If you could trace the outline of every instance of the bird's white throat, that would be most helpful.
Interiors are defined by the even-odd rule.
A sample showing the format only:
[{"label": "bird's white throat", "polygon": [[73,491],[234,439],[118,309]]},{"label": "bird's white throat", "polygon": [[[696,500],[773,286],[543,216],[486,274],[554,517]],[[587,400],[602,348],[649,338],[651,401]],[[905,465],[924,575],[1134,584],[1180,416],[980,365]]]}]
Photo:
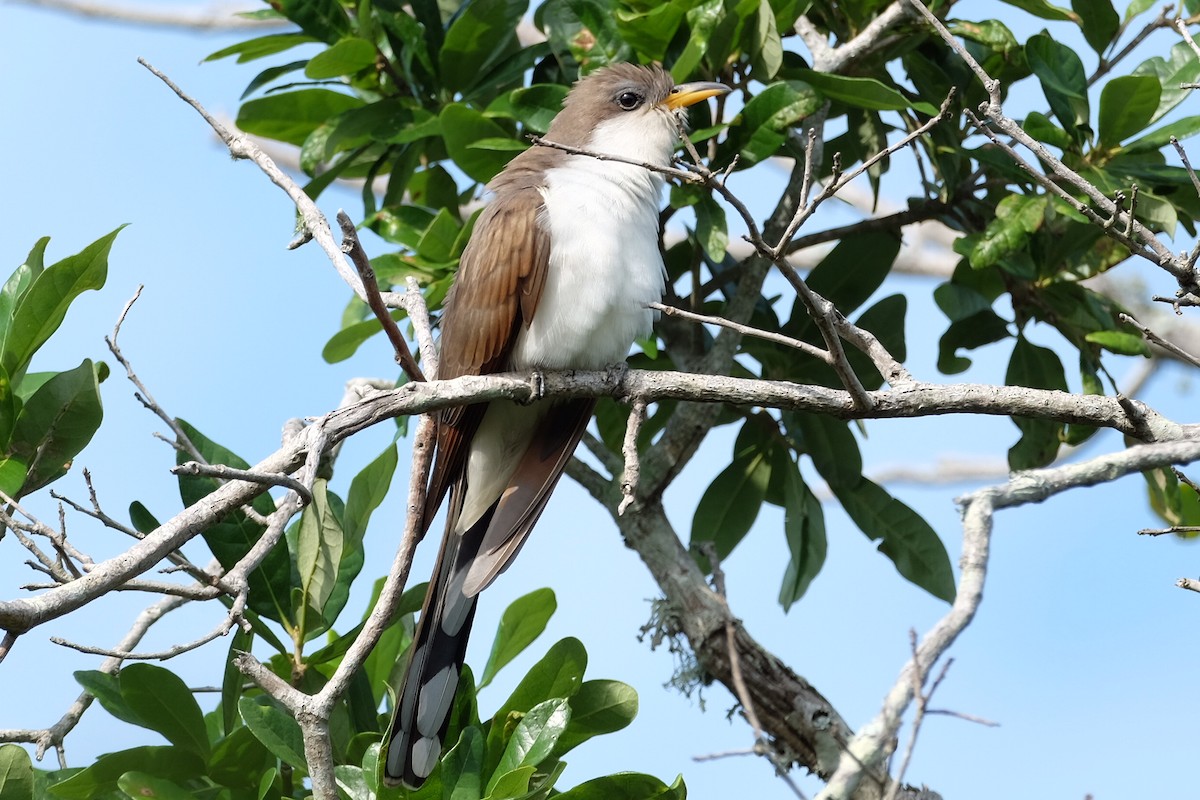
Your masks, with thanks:
[{"label": "bird's white throat", "polygon": [[[666,278],[659,248],[658,214],[663,181],[661,175],[636,165],[572,155],[561,165],[548,170],[542,192],[546,206],[541,219],[551,237],[551,256],[545,287],[532,323],[518,334],[511,361],[512,368],[598,369],[624,360],[634,340],[650,334],[655,315],[646,305],[661,300]],[[655,111],[642,117],[625,116],[607,121],[596,129],[587,149],[658,165],[668,165],[677,134],[669,114]]]}]

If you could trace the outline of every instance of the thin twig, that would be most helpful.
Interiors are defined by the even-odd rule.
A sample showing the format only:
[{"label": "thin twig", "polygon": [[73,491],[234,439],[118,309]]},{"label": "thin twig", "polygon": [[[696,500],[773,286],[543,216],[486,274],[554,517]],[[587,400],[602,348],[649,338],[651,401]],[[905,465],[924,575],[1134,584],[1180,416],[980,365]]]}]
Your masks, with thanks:
[{"label": "thin twig", "polygon": [[357,234],[354,223],[344,211],[339,210],[337,216],[343,237],[342,251],[348,255],[358,272],[368,304],[378,320],[393,347],[396,361],[412,381],[422,382],[426,380],[415,360],[398,326],[385,305],[380,292],[375,272]]},{"label": "thin twig", "polygon": [[204,464],[192,461],[181,464],[171,468],[170,473],[177,475],[188,475],[212,477],[224,480],[240,480],[270,486],[281,486],[297,492],[306,504],[312,503],[312,494],[310,489],[298,480],[286,474],[267,474],[235,468],[220,464],[214,465]]}]

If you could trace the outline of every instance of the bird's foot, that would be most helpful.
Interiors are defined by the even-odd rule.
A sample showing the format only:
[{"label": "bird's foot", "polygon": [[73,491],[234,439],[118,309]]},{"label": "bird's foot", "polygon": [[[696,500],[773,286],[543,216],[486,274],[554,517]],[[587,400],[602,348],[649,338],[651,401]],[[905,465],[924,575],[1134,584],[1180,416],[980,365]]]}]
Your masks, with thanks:
[{"label": "bird's foot", "polygon": [[524,405],[530,405],[543,399],[545,395],[545,379],[544,372],[540,369],[536,368],[531,371],[529,379],[530,394],[521,404]]}]

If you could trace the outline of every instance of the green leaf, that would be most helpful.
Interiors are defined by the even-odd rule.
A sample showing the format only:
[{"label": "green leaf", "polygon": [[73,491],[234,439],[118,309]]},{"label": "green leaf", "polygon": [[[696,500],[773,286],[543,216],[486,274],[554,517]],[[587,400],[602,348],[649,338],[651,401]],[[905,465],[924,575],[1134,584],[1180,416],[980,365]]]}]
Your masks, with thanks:
[{"label": "green leaf", "polygon": [[33,785],[33,769],[31,759],[25,749],[15,744],[2,744],[0,748],[0,800],[27,800],[34,796]]},{"label": "green leaf", "polygon": [[887,86],[874,78],[852,77],[803,69],[794,73],[802,80],[815,88],[827,97],[853,107],[876,111],[912,109],[929,116],[936,116],[939,111],[937,107],[927,102],[920,101],[914,102],[897,90]]},{"label": "green leaf", "polygon": [[50,240],[47,236],[38,240],[25,260],[13,272],[0,290],[0,344],[4,341],[11,327],[13,311],[34,281],[44,270],[43,262],[45,250]]},{"label": "green leaf", "polygon": [[96,365],[85,359],[78,367],[55,375],[43,384],[26,402],[17,416],[11,435],[8,455],[17,458],[28,467],[28,472],[19,494],[27,494],[61,477],[69,468],[72,460],[91,440],[101,423],[103,415],[98,386]]},{"label": "green leaf", "polygon": [[552,753],[555,758],[559,757],[590,738],[620,730],[628,726],[638,713],[638,696],[634,688],[622,682],[611,680],[591,680],[583,683],[576,694],[570,698],[570,720],[566,729],[560,737]]},{"label": "green leaf", "polygon": [[554,591],[549,588],[540,588],[513,601],[502,615],[488,660],[481,675],[478,688],[488,685],[499,671],[534,641],[543,631],[557,607]]},{"label": "green leaf", "polygon": [[740,166],[749,166],[763,159],[775,155],[786,140],[786,131],[816,111],[822,104],[822,99],[806,84],[794,81],[774,83],[754,95],[735,119],[730,131],[729,143],[736,148]]},{"label": "green leaf", "polygon": [[1062,126],[1078,142],[1084,141],[1089,135],[1090,108],[1087,93],[1087,80],[1082,61],[1072,48],[1057,41],[1045,33],[1039,33],[1029,38],[1025,46],[1025,55],[1030,67],[1039,80],[1051,108]]},{"label": "green leaf", "polygon": [[373,65],[376,59],[377,51],[371,42],[355,37],[349,37],[340,41],[313,57],[304,69],[306,77],[316,80],[330,79],[353,74]]},{"label": "green leaf", "polygon": [[1056,21],[1079,21],[1074,13],[1063,8],[1052,4],[1044,0],[1001,0],[1009,5],[1023,10],[1039,18]]},{"label": "green leaf", "polygon": [[[627,772],[608,775],[587,781],[567,791],[555,796],[555,800],[652,800],[684,799],[685,795],[682,789],[682,781],[680,777],[673,786],[669,787],[657,778],[646,774]],[[678,786],[678,790],[672,791]]]},{"label": "green leaf", "polygon": [[523,678],[510,696],[495,713],[488,735],[488,751],[499,754],[506,735],[506,723],[511,716],[526,713],[537,704],[553,698],[570,698],[579,690],[587,662],[587,654],[582,642],[572,637],[567,637],[555,643],[541,660],[535,664]]},{"label": "green leaf", "polygon": [[491,791],[487,796],[487,800],[513,800],[527,796],[529,792],[529,783],[536,770],[534,766],[525,766],[505,773],[499,774]]},{"label": "green leaf", "polygon": [[337,570],[343,554],[344,536],[340,521],[330,506],[326,480],[318,479],[314,482],[312,502],[305,507],[299,523],[297,561],[304,605],[319,612],[323,611],[337,581]]},{"label": "green leaf", "polygon": [[326,89],[312,88],[265,96],[247,101],[240,107],[236,123],[239,128],[248,133],[296,145],[303,145],[308,136],[322,124],[341,113],[365,105],[361,99]]},{"label": "green leaf", "polygon": [[784,504],[785,510],[784,527],[789,553],[789,560],[780,591],[779,600],[785,611],[790,610],[791,605],[801,598],[822,567],[826,556],[827,542],[823,513],[820,502],[807,487],[798,469],[789,462],[790,469],[786,470],[784,486]]},{"label": "green leaf", "polygon": [[1023,124],[1023,129],[1031,136],[1046,144],[1053,146],[1065,151],[1072,145],[1072,139],[1064,130],[1053,123],[1044,115],[1039,112],[1031,112],[1026,118]]},{"label": "green leaf", "polygon": [[[378,320],[373,317],[361,322],[346,326],[331,336],[322,350],[322,357],[327,363],[334,364],[351,358],[362,344],[377,334],[382,333],[382,328]],[[397,309],[389,313],[393,319],[399,321],[406,316],[404,311]]]},{"label": "green leaf", "polygon": [[637,10],[626,7],[616,7],[612,12],[620,37],[640,55],[643,61],[661,61],[665,57],[667,48],[683,21],[689,3],[679,0],[648,4]]},{"label": "green leaf", "polygon": [[[865,302],[883,282],[889,273],[901,246],[900,237],[891,231],[865,233],[842,239],[809,274],[807,281],[809,287],[834,304],[842,314],[851,314]],[[809,316],[800,300],[792,313],[793,322],[797,320],[797,312],[807,327]]]},{"label": "green leaf", "polygon": [[170,670],[148,664],[133,664],[121,670],[119,677],[122,697],[130,710],[140,719],[140,724],[162,734],[168,741],[184,750],[189,750],[206,759],[210,751],[203,715],[196,701],[184,682]]},{"label": "green leaf", "polygon": [[140,771],[131,771],[123,774],[117,781],[118,788],[127,796],[136,800],[151,798],[155,800],[193,800],[194,794],[170,780],[156,777]]},{"label": "green leaf", "polygon": [[[1034,345],[1021,335],[1014,347],[1006,374],[1006,384],[1034,388],[1067,391],[1065,375],[1061,362],[1054,351]],[[1044,466],[1052,462],[1057,455],[1064,431],[1064,424],[1050,420],[1013,417],[1013,421],[1023,435],[1008,452],[1009,467],[1014,470],[1029,469]]]},{"label": "green leaf", "polygon": [[[249,573],[249,606],[251,610],[269,619],[280,621],[287,618],[290,605],[292,563],[285,540],[276,545],[257,568]],[[208,526],[202,534],[205,542],[225,569],[230,569],[244,557],[263,535],[264,527],[251,520],[240,510],[226,514],[222,521]],[[235,453],[214,442],[185,420],[177,419],[178,423],[209,464],[221,464],[247,470],[251,466]],[[195,505],[220,487],[219,482],[214,478],[181,474],[178,478],[181,499],[185,507]],[[263,516],[271,514],[276,506],[266,491],[253,498],[252,505]],[[177,463],[185,463],[190,457],[182,453],[177,456]]]},{"label": "green leaf", "polygon": [[1101,146],[1114,147],[1124,140],[1142,131],[1151,121],[1160,101],[1160,85],[1158,79],[1152,76],[1129,75],[1112,79],[1104,87],[1101,93],[1098,127],[1098,138]]},{"label": "green leaf", "polygon": [[491,180],[508,162],[511,156],[507,152],[476,149],[470,146],[477,141],[490,138],[510,138],[505,130],[481,113],[462,104],[452,103],[443,109],[439,118],[447,151],[458,167],[472,179],[481,183]]},{"label": "green leaf", "polygon": [[[853,487],[862,479],[862,460],[858,444],[847,422],[824,415],[801,412],[784,413],[783,419],[792,435],[798,435],[804,453],[808,454],[821,477],[832,487]],[[794,465],[789,465],[789,472],[794,471]]]},{"label": "green leaf", "polygon": [[697,505],[692,524],[691,547],[694,554],[704,556],[698,545],[713,541],[719,558],[725,559],[749,531],[763,502],[770,477],[770,467],[765,442],[758,438],[756,428],[750,428],[751,422],[747,422],[743,430],[751,433],[751,440],[742,445],[739,435],[739,446],[731,463],[721,471],[705,491]]},{"label": "green leaf", "polygon": [[276,0],[278,9],[290,20],[295,23],[306,33],[328,43],[333,43],[350,33],[350,21],[345,10],[339,0]]},{"label": "green leaf", "polygon": [[76,255],[65,258],[36,275],[28,289],[16,304],[0,350],[0,366],[11,378],[23,373],[33,355],[60,326],[70,305],[83,291],[102,289],[107,275],[107,261],[113,241],[124,225],[87,246]]},{"label": "green leaf", "polygon": [[395,444],[391,444],[377,457],[352,479],[345,505],[345,516],[343,522],[347,547],[360,547],[373,511],[377,509],[387,494],[398,462],[398,452]]},{"label": "green leaf", "polygon": [[887,491],[864,477],[854,488],[834,488],[834,494],[855,524],[872,540],[880,540],[878,550],[892,561],[901,575],[911,582],[946,602],[953,602],[956,593],[952,566],[943,543],[928,523],[908,506],[890,495]]},{"label": "green leaf", "polygon": [[572,637],[565,637],[550,647],[545,656],[530,669],[500,709],[506,714],[512,711],[526,712],[535,705],[547,699],[572,696],[578,691],[587,662],[586,650],[580,641]]},{"label": "green leaf", "polygon": [[1126,153],[1139,153],[1148,151],[1157,150],[1170,143],[1171,138],[1182,140],[1193,136],[1200,132],[1200,116],[1189,116],[1172,122],[1129,143],[1121,149]]},{"label": "green leaf", "polygon": [[484,752],[484,739],[480,730],[473,726],[467,726],[462,730],[458,742],[442,757],[442,781],[446,793],[442,795],[450,800],[479,800],[482,796],[483,782],[482,775]]},{"label": "green leaf", "polygon": [[703,195],[695,206],[697,239],[711,260],[719,263],[724,259],[729,242],[725,211],[711,195]]},{"label": "green leaf", "polygon": [[1150,356],[1150,351],[1146,343],[1140,335],[1122,331],[1105,330],[1089,332],[1085,336],[1086,341],[1092,342],[1111,352],[1122,355],[1139,356]]},{"label": "green leaf", "polygon": [[313,37],[298,33],[282,33],[267,35],[236,43],[213,53],[206,57],[203,61],[214,61],[233,55],[238,55],[237,63],[243,63],[279,53],[303,44],[311,43],[318,40]]},{"label": "green leaf", "polygon": [[144,726],[143,721],[128,705],[121,693],[120,683],[118,676],[95,670],[81,670],[73,673],[75,680],[100,703],[102,707],[117,719],[138,726]]},{"label": "green leaf", "polygon": [[1102,55],[1119,33],[1121,19],[1113,7],[1111,0],[1072,0],[1072,7],[1076,14],[1085,39],[1097,54]]},{"label": "green leaf", "polygon": [[100,756],[87,768],[54,785],[51,790],[53,795],[70,800],[92,800],[109,796],[118,790],[118,780],[126,773],[135,770],[161,778],[185,780],[198,777],[205,773],[205,764],[194,752],[171,746],[144,746],[125,750]]},{"label": "green leaf", "polygon": [[567,698],[555,698],[540,703],[523,716],[509,739],[504,752],[487,788],[487,794],[492,795],[497,782],[502,775],[525,766],[536,767],[549,756],[570,721],[571,711]]},{"label": "green leaf", "polygon": [[1025,248],[1031,234],[1039,230],[1045,221],[1049,200],[1047,195],[1024,195],[1014,194],[1005,196],[996,206],[995,217],[988,225],[983,234],[974,244],[968,255],[971,267],[977,270],[984,269],[1000,263],[1009,256]]},{"label": "green leaf", "polygon": [[457,219],[456,214],[445,208],[440,208],[437,213],[417,244],[416,250],[418,255],[422,258],[432,262],[441,262],[448,261],[451,257],[461,226]]},{"label": "green leaf", "polygon": [[750,53],[755,78],[765,84],[775,77],[783,63],[783,47],[779,32],[776,26],[776,19],[769,0],[760,0],[755,18],[755,26]]},{"label": "green leaf", "polygon": [[305,764],[303,736],[300,728],[294,719],[265,696],[259,696],[254,698],[244,697],[239,701],[238,708],[242,719],[253,734],[274,756],[286,764],[304,768]]},{"label": "green leaf", "polygon": [[525,88],[521,88],[499,96],[489,105],[486,112],[488,116],[504,116],[520,122],[529,132],[544,133],[548,130],[550,123],[562,108],[568,87],[557,84],[537,84]]},{"label": "green leaf", "polygon": [[676,83],[683,83],[690,77],[700,64],[702,60],[712,49],[711,38],[717,26],[725,18],[725,5],[723,0],[702,0],[686,11],[689,33],[686,45],[671,67],[671,74]]},{"label": "green leaf", "polygon": [[474,86],[486,73],[486,68],[493,65],[513,44],[516,26],[524,15],[528,5],[526,0],[475,0],[466,5],[447,30],[439,57],[439,72],[444,88],[450,92],[464,92]]},{"label": "green leaf", "polygon": [[1194,92],[1180,85],[1194,83],[1200,78],[1200,59],[1196,58],[1188,42],[1179,42],[1170,49],[1169,61],[1156,55],[1136,67],[1133,71],[1132,75],[1150,75],[1158,78],[1160,86],[1160,100],[1159,105],[1150,122],[1156,122]]}]

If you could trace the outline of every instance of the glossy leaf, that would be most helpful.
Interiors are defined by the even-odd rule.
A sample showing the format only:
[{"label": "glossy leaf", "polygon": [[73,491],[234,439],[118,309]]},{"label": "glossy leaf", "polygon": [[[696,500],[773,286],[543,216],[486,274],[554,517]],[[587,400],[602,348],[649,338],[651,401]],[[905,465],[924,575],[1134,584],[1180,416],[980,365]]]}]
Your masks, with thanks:
[{"label": "glossy leaf", "polygon": [[1105,330],[1091,332],[1085,335],[1086,340],[1100,345],[1111,352],[1123,355],[1133,355],[1150,356],[1149,347],[1140,335],[1124,331]]},{"label": "glossy leaf", "polygon": [[243,63],[279,53],[300,45],[311,43],[318,41],[314,37],[298,33],[282,33],[267,35],[236,43],[213,53],[206,57],[203,61],[214,61],[234,55],[237,55],[237,63]]},{"label": "glossy leaf", "polygon": [[751,443],[740,448],[729,465],[720,472],[705,491],[696,507],[692,522],[691,545],[693,552],[702,557],[701,543],[711,542],[715,544],[718,557],[722,559],[728,556],[749,531],[763,502],[770,476],[770,466],[767,455],[767,448],[759,443]]},{"label": "glossy leaf", "polygon": [[183,788],[173,781],[138,771],[130,771],[123,774],[117,781],[117,786],[125,795],[136,800],[151,798],[155,800],[193,800],[194,794],[190,791]]},{"label": "glossy leaf", "polygon": [[547,699],[573,696],[581,684],[587,661],[587,653],[581,642],[572,636],[560,640],[550,647],[545,656],[534,665],[522,679],[510,696],[500,708],[505,714],[512,711],[527,711],[535,705]]},{"label": "glossy leaf", "polygon": [[1120,26],[1120,18],[1113,6],[1111,0],[1072,0],[1072,7],[1076,14],[1085,39],[1096,53],[1102,55],[1118,34]]},{"label": "glossy leaf", "polygon": [[439,73],[445,89],[451,92],[462,92],[472,87],[512,42],[517,24],[524,15],[528,4],[525,0],[475,0],[465,6],[446,32],[439,57]]},{"label": "glossy leaf", "polygon": [[930,103],[922,101],[911,101],[900,92],[873,78],[859,78],[809,70],[800,70],[796,75],[829,98],[853,107],[876,111],[912,109],[929,116],[937,116],[938,108]]},{"label": "glossy leaf", "polygon": [[551,588],[540,588],[514,600],[507,608],[501,617],[490,655],[481,675],[478,688],[482,688],[490,683],[497,673],[514,658],[526,649],[543,631],[557,607],[556,598]]},{"label": "glossy leaf", "polygon": [[786,470],[784,481],[784,528],[789,554],[789,559],[780,591],[779,601],[786,612],[805,592],[824,564],[827,548],[827,540],[822,507],[820,502],[807,487],[798,469],[789,462],[790,469]]},{"label": "glossy leaf", "polygon": [[481,183],[491,180],[511,159],[511,153],[473,148],[473,144],[479,140],[491,138],[508,138],[508,132],[479,112],[462,104],[451,103],[441,111],[440,122],[447,151],[458,167],[472,179]]},{"label": "glossy leaf", "polygon": [[860,481],[862,476],[862,460],[858,444],[847,422],[824,415],[801,412],[788,412],[783,417],[790,433],[798,437],[803,450],[812,460],[815,467],[831,488],[840,487],[852,487]]},{"label": "glossy leaf", "polygon": [[497,773],[494,784],[487,796],[487,800],[514,800],[528,796],[530,788],[530,783],[536,771],[534,766],[523,766],[507,772]]},{"label": "glossy leaf", "polygon": [[304,508],[299,525],[296,556],[304,605],[321,613],[337,582],[337,572],[342,556],[344,544],[344,535],[340,521],[330,503],[326,481],[318,478],[314,483],[312,501]]},{"label": "glossy leaf", "polygon": [[301,146],[310,134],[329,119],[351,109],[362,107],[365,103],[357,98],[327,89],[311,88],[284,93],[269,95],[247,101],[240,107],[236,123],[239,128],[247,133]]},{"label": "glossy leaf", "polygon": [[1052,4],[1046,0],[1001,0],[1009,5],[1023,10],[1039,18],[1056,21],[1078,21],[1074,13],[1064,8]]},{"label": "glossy leaf", "polygon": [[1050,199],[1045,195],[1025,195],[1013,194],[1005,197],[997,204],[994,219],[989,223],[982,236],[976,240],[968,255],[972,269],[983,269],[996,265],[1015,252],[1024,248],[1031,235],[1040,229],[1045,220]]},{"label": "glossy leaf", "polygon": [[81,670],[73,673],[75,680],[100,703],[102,707],[117,719],[138,726],[145,725],[140,718],[127,703],[122,695],[118,676],[96,670]]},{"label": "glossy leaf", "polygon": [[170,742],[182,749],[192,751],[202,758],[207,758],[210,750],[202,713],[198,704],[182,679],[169,670],[153,665],[136,663],[122,669],[120,675],[121,695],[129,709],[136,715],[142,725],[160,733]]},{"label": "glossy leaf", "polygon": [[1101,93],[1098,130],[1099,143],[1103,146],[1114,147],[1124,140],[1143,131],[1151,121],[1160,102],[1160,84],[1156,77],[1131,75],[1114,78],[1107,83]]},{"label": "glossy leaf", "polygon": [[353,36],[340,41],[310,59],[305,68],[305,77],[316,80],[330,79],[353,74],[373,65],[377,55],[376,48],[369,42]]},{"label": "glossy leaf", "polygon": [[1082,62],[1072,48],[1057,41],[1047,34],[1041,33],[1030,37],[1025,46],[1025,55],[1031,68],[1040,81],[1044,94],[1060,123],[1077,142],[1082,142],[1087,136],[1090,113],[1086,75]]},{"label": "glossy leaf", "polygon": [[97,368],[90,360],[84,360],[78,367],[55,375],[47,381],[24,403],[12,429],[8,455],[19,459],[29,468],[19,494],[27,494],[51,482],[66,473],[73,459],[91,440],[98,429],[103,417],[98,385]]},{"label": "glossy leaf", "polygon": [[725,211],[711,195],[704,195],[695,206],[696,222],[696,237],[710,259],[718,263],[724,258],[729,244]]},{"label": "glossy leaf", "polygon": [[646,774],[627,772],[605,776],[584,782],[571,789],[556,796],[555,800],[652,800],[683,800],[686,794],[680,777],[670,788],[657,778]]},{"label": "glossy leaf", "polygon": [[501,775],[524,766],[536,767],[549,756],[570,721],[571,711],[567,698],[555,698],[543,702],[532,708],[523,716],[509,739],[504,752],[489,784],[487,792],[491,794],[497,780]]},{"label": "glossy leaf", "polygon": [[786,140],[786,132],[794,125],[816,111],[823,101],[810,88],[797,82],[777,82],[756,93],[741,111],[730,130],[730,142],[738,148],[739,165],[745,167],[776,154]]},{"label": "glossy leaf", "polygon": [[[382,329],[378,320],[373,318],[344,327],[334,334],[326,343],[322,351],[322,358],[328,363],[332,364],[347,360],[355,354],[360,346],[374,336],[381,333]],[[406,314],[401,310],[393,310],[390,314],[395,321],[403,320]]]},{"label": "glossy leaf", "polygon": [[683,0],[670,0],[660,3],[652,3],[636,8],[618,6],[613,13],[619,35],[626,42],[646,61],[662,61],[666,53],[667,48],[683,20],[689,4]]},{"label": "glossy leaf", "polygon": [[305,764],[303,737],[299,726],[294,719],[276,705],[266,695],[253,698],[244,697],[239,701],[238,706],[242,720],[260,742],[277,758],[284,763],[303,768]]},{"label": "glossy leaf", "polygon": [[570,720],[565,731],[561,735],[553,751],[553,756],[559,757],[585,741],[595,736],[610,733],[627,727],[637,715],[639,702],[637,694],[633,687],[621,682],[612,680],[593,680],[584,682],[570,699]]},{"label": "glossy leaf", "polygon": [[479,729],[469,725],[462,730],[458,742],[442,757],[442,781],[446,791],[446,796],[452,800],[477,800],[482,797],[483,781],[484,738]]},{"label": "glossy leaf", "polygon": [[[1013,350],[1005,378],[1007,385],[1067,391],[1065,375],[1061,362],[1053,351],[1030,343],[1023,337],[1019,337]],[[1051,420],[1014,417],[1013,421],[1021,431],[1021,438],[1009,451],[1008,457],[1010,468],[1014,470],[1031,469],[1049,464],[1057,455],[1063,431],[1063,424]]]},{"label": "glossy leaf", "polygon": [[350,22],[346,11],[338,0],[275,0],[279,5],[279,10],[290,20],[298,25],[307,34],[327,43],[333,43],[350,33]]},{"label": "glossy leaf", "polygon": [[205,763],[191,751],[171,746],[145,746],[120,751],[99,756],[89,767],[54,785],[52,791],[53,795],[68,800],[94,800],[118,791],[118,781],[124,774],[135,770],[161,778],[183,780],[204,775]]},{"label": "glossy leaf", "polygon": [[25,749],[15,744],[7,743],[0,745],[0,800],[27,800],[34,796],[33,781],[33,769],[31,759]]},{"label": "glossy leaf", "polygon": [[1191,95],[1193,90],[1181,85],[1195,83],[1200,77],[1200,60],[1195,55],[1187,42],[1179,42],[1171,48],[1168,59],[1156,55],[1133,69],[1133,75],[1149,75],[1157,77],[1160,85],[1160,98],[1159,105],[1152,117],[1150,122],[1156,122]]},{"label": "glossy leaf", "polygon": [[1169,144],[1172,137],[1181,141],[1200,133],[1200,116],[1189,116],[1172,122],[1125,145],[1121,150],[1126,153],[1138,153],[1157,150]]},{"label": "glossy leaf", "polygon": [[42,237],[35,244],[28,256],[12,273],[0,289],[0,346],[5,339],[10,328],[14,309],[44,268],[43,262],[45,250],[50,240],[49,237]]},{"label": "glossy leaf", "polygon": [[122,226],[89,245],[77,254],[64,259],[38,273],[15,306],[0,349],[0,365],[10,377],[24,372],[32,356],[60,326],[71,303],[83,292],[103,288],[106,279],[108,256],[114,241]]},{"label": "glossy leaf", "polygon": [[927,522],[909,507],[889,494],[886,490],[864,477],[854,488],[834,488],[834,494],[855,524],[871,539],[879,541],[878,549],[894,563],[898,572],[909,581],[946,602],[952,602],[956,593],[952,566],[943,543]]}]

